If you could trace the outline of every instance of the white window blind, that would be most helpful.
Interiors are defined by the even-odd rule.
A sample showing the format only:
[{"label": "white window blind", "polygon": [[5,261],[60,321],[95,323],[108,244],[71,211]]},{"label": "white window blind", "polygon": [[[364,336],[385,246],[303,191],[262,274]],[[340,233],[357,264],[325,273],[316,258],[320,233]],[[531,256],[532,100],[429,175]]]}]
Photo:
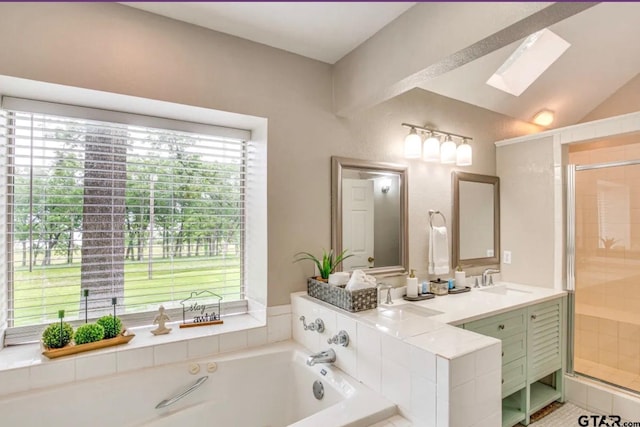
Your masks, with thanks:
[{"label": "white window blind", "polygon": [[88,289],[88,318],[95,318],[112,312],[112,298],[117,298],[117,315],[125,316],[157,310],[160,303],[170,309],[181,309],[179,302],[189,297],[191,291],[209,290],[223,297],[224,302],[242,301],[244,297],[244,259],[245,187],[249,154],[245,140],[229,133],[205,134],[136,125],[129,117],[116,123],[81,118],[83,109],[69,106],[74,114],[63,116],[31,111],[5,110],[2,127],[6,135],[6,192],[8,327],[7,343],[23,341],[41,329],[40,325],[55,321],[59,310],[65,310],[66,320],[85,319],[85,301],[83,290]]}]

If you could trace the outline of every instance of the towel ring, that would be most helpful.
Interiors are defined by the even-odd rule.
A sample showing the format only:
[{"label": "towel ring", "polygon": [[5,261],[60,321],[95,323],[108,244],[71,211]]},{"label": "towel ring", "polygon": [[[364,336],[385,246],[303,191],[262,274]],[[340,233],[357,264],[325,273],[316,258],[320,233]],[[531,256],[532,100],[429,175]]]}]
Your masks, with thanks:
[{"label": "towel ring", "polygon": [[429,210],[429,217],[430,227],[433,228],[433,219],[434,215],[439,215],[442,219],[444,223],[444,226],[446,226],[446,219],[444,215],[439,211],[435,210]]}]

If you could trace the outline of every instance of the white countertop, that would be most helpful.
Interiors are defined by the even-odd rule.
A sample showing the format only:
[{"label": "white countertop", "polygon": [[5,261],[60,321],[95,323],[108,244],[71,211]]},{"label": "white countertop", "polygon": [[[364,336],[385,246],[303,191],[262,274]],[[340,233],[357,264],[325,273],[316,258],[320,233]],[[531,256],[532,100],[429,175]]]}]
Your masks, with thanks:
[{"label": "white countertop", "polygon": [[563,296],[566,292],[552,289],[498,281],[495,285],[481,288],[472,288],[470,292],[440,296],[424,301],[410,302],[400,298],[393,300],[393,304],[379,304],[378,309],[352,313],[347,312],[302,293],[301,296],[345,315],[356,318],[360,321],[406,342],[449,359],[455,358],[494,344],[499,340],[462,329],[453,327],[468,322]]},{"label": "white countertop", "polygon": [[[470,292],[438,296],[432,299],[419,302],[409,302],[420,307],[443,312],[428,318],[439,322],[454,325],[460,325],[464,323],[515,309],[536,303],[539,303],[565,295],[565,291],[506,282],[497,282],[492,286],[472,288]],[[399,299],[393,303],[404,303],[409,301]]]}]

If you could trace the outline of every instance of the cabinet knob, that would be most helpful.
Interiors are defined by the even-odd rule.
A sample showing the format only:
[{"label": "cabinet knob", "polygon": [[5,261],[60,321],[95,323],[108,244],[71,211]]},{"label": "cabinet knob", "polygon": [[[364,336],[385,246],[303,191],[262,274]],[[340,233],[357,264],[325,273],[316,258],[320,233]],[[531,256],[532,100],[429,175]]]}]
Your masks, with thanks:
[{"label": "cabinet knob", "polygon": [[536,320],[537,316],[536,314],[532,314],[531,316],[531,320]]},{"label": "cabinet knob", "polygon": [[374,257],[368,257],[367,261],[370,263],[374,262],[375,261]]},{"label": "cabinet knob", "polygon": [[498,324],[498,329],[500,330],[504,330],[505,326],[504,324],[500,324],[499,326]]}]

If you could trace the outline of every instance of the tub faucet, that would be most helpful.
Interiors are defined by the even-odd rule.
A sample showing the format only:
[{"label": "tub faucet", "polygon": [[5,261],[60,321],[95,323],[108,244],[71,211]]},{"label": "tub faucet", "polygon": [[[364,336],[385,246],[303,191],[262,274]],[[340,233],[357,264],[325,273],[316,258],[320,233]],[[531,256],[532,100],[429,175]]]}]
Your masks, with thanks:
[{"label": "tub faucet", "polygon": [[488,283],[487,280],[487,276],[491,275],[489,274],[500,273],[500,270],[498,269],[487,268],[487,269],[483,271],[482,276],[482,286],[486,286],[489,284],[493,284],[492,281]]},{"label": "tub faucet", "polygon": [[336,360],[336,352],[332,349],[328,349],[328,350],[313,354],[307,358],[306,365],[312,366],[318,363],[334,363]]}]

